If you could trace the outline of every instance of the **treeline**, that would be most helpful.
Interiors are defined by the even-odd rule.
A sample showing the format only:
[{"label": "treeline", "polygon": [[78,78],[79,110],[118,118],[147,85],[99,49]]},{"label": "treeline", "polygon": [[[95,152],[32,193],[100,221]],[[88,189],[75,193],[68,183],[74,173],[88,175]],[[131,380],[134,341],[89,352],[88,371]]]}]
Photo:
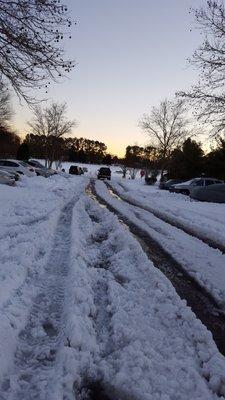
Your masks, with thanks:
[{"label": "treeline", "polygon": [[30,155],[34,158],[42,159],[59,160],[84,163],[101,164],[99,163],[111,164],[112,160],[111,155],[107,153],[107,147],[104,143],[99,141],[82,138],[71,137],[67,138],[51,136],[47,137],[43,135],[28,134],[23,142],[28,146]]},{"label": "treeline", "polygon": [[118,163],[119,159],[115,156],[111,156],[107,151],[107,146],[103,142],[82,138],[78,138],[74,137],[66,138],[51,136],[28,134],[23,141],[21,139],[14,131],[7,127],[0,127],[0,158],[16,158],[21,159],[34,158],[47,160],[51,160],[51,163],[56,160],[74,162],[111,165],[113,163]]},{"label": "treeline", "polygon": [[175,149],[171,155],[170,159],[168,161],[168,175],[170,178],[185,179],[189,179],[197,176],[204,175],[221,179],[225,180],[225,140],[219,138],[217,142],[217,147],[205,155],[202,149],[201,145],[194,140],[188,139],[185,141],[181,149]]},{"label": "treeline", "polygon": [[124,158],[124,163],[127,167],[140,168],[146,169],[152,171],[157,171],[161,170],[163,165],[164,172],[168,179],[182,179],[187,180],[198,176],[205,175],[207,176],[225,180],[225,140],[221,138],[218,138],[216,147],[208,153],[205,154],[200,143],[189,138],[184,141],[183,145],[178,147],[172,151],[169,157],[167,157],[166,162],[155,147],[151,146],[146,147],[134,146],[127,146],[125,160]]},{"label": "treeline", "polygon": [[159,156],[157,148],[153,146],[140,147],[140,146],[135,145],[133,146],[127,146],[124,160],[124,164],[128,167],[133,168],[149,168],[153,169],[159,167]]}]

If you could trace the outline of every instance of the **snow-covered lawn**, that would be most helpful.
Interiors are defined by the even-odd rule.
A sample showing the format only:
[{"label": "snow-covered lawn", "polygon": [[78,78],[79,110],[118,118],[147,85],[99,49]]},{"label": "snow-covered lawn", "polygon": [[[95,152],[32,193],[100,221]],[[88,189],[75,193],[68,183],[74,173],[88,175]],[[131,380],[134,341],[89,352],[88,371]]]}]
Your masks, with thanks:
[{"label": "snow-covered lawn", "polygon": [[[6,400],[30,400],[34,398],[41,400],[84,399],[89,382],[100,381],[113,398],[145,400],[213,400],[225,397],[225,359],[218,351],[211,335],[176,293],[172,285],[159,270],[154,267],[134,238],[112,213],[101,207],[86,195],[85,189],[89,181],[88,177],[73,177],[54,176],[48,179],[39,177],[28,179],[24,178],[16,187],[0,186],[0,305],[1,312],[0,327],[0,398]],[[168,247],[166,235],[171,245],[180,238],[171,230],[170,235],[164,227],[160,227],[164,245]],[[200,248],[196,246],[195,260],[200,269],[201,261]],[[221,268],[221,255],[215,253],[215,269]],[[182,239],[172,250],[179,253]],[[97,188],[103,193],[103,183],[97,182]],[[147,216],[143,214],[143,224],[148,223]],[[212,252],[207,257],[208,262],[212,262]],[[132,216],[132,210],[128,208],[126,212]],[[193,243],[188,242],[189,250]],[[187,200],[179,200],[185,204]]]}]

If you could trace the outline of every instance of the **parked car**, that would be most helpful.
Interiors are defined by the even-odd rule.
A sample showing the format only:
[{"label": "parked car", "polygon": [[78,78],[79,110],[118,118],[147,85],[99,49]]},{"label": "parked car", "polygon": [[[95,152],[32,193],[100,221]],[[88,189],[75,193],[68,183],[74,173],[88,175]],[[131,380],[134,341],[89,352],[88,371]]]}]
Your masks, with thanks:
[{"label": "parked car", "polygon": [[5,170],[4,167],[0,166],[0,171],[6,172],[6,173],[11,175],[15,180],[16,181],[18,181],[20,178],[20,174],[16,172],[12,171],[10,172]]},{"label": "parked car", "polygon": [[215,184],[219,184],[224,182],[223,181],[213,178],[199,177],[201,178],[195,178],[185,182],[178,184],[172,186],[170,190],[170,191],[184,194],[189,195],[192,188],[197,187],[203,187]]},{"label": "parked car", "polygon": [[98,173],[97,178],[100,179],[105,179],[110,180],[111,178],[111,172],[110,168],[106,167],[101,167],[98,171]]},{"label": "parked car", "polygon": [[182,181],[184,180],[176,179],[169,179],[171,180],[164,181],[160,181],[159,186],[159,188],[164,190],[168,190],[172,187],[170,186],[180,183],[184,182]]},{"label": "parked car", "polygon": [[25,175],[30,177],[35,175],[35,169],[23,161],[18,160],[6,159],[0,159],[0,167],[3,167],[4,170],[10,172],[15,172],[22,175]]},{"label": "parked car", "polygon": [[7,185],[14,186],[16,181],[14,175],[8,172],[1,169],[0,170],[0,184],[5,184]]},{"label": "parked car", "polygon": [[191,190],[190,195],[191,198],[196,200],[210,202],[221,203],[225,203],[225,183],[220,183],[222,184],[214,184],[209,186],[201,187],[196,187]]},{"label": "parked car", "polygon": [[39,176],[48,177],[56,173],[55,172],[55,171],[42,165],[39,161],[34,160],[30,160],[26,162],[35,169],[36,174]]},{"label": "parked car", "polygon": [[88,168],[86,167],[82,167],[83,171],[84,172],[88,172]]},{"label": "parked car", "polygon": [[145,183],[148,185],[154,185],[156,183],[157,179],[156,177],[152,176],[145,176]]},{"label": "parked car", "polygon": [[27,161],[28,164],[34,167],[41,168],[48,168],[46,167],[38,161],[37,160],[29,159],[31,160]]},{"label": "parked car", "polygon": [[79,169],[80,175],[84,174],[84,171],[82,167],[78,167]]},{"label": "parked car", "polygon": [[69,174],[78,175],[80,175],[80,171],[79,167],[75,165],[71,165],[69,169]]}]

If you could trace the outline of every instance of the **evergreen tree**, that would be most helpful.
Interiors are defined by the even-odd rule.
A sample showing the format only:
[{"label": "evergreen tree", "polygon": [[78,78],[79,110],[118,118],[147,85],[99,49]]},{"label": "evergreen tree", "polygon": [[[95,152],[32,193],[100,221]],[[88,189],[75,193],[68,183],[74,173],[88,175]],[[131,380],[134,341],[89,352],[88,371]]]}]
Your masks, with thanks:
[{"label": "evergreen tree", "polygon": [[205,156],[204,162],[205,166],[205,173],[209,176],[225,180],[225,140],[219,139],[217,148],[215,149]]},{"label": "evergreen tree", "polygon": [[179,179],[183,179],[187,180],[198,176],[202,174],[204,170],[203,165],[203,158],[204,154],[202,149],[201,144],[189,138],[183,143],[182,149],[175,149],[172,154],[169,162],[168,173],[169,178]]},{"label": "evergreen tree", "polygon": [[17,159],[20,160],[26,161],[29,160],[30,156],[29,147],[27,143],[25,142],[23,142],[19,147],[17,153]]}]

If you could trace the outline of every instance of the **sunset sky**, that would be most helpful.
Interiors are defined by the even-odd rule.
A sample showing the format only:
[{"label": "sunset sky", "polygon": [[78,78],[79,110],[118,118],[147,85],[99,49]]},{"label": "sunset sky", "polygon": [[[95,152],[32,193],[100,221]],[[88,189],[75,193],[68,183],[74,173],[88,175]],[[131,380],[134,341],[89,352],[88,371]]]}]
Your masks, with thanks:
[{"label": "sunset sky", "polygon": [[[203,0],[65,0],[77,25],[73,31],[71,40],[66,43],[66,50],[68,57],[75,59],[77,66],[68,78],[59,84],[53,83],[48,94],[49,101],[68,102],[68,117],[80,121],[78,126],[73,132],[73,136],[84,137],[105,142],[110,153],[122,156],[127,145],[139,144],[144,146],[149,141],[138,126],[138,121],[144,112],[148,112],[153,105],[157,105],[164,97],[172,97],[177,90],[189,87],[197,77],[197,73],[188,66],[186,59],[190,56],[201,41],[199,32],[194,29],[190,31],[194,26],[193,16],[189,14],[189,8],[203,4]],[[28,133],[27,121],[31,118],[31,112],[25,104],[21,105],[14,97],[14,125],[22,136]]]}]

